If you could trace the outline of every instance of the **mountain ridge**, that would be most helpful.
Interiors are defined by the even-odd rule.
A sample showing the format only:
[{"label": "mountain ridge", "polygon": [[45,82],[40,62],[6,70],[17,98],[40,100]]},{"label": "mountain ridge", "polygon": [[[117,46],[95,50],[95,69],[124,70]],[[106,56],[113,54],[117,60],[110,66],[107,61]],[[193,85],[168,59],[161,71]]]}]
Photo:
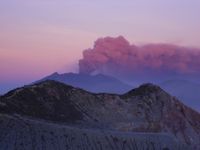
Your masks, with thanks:
[{"label": "mountain ridge", "polygon": [[159,84],[162,88],[172,95],[175,96],[183,102],[189,106],[193,108],[199,112],[200,112],[200,101],[199,103],[200,95],[200,84],[190,81],[186,80],[174,79],[175,80],[170,80],[163,82]]},{"label": "mountain ridge", "polygon": [[133,87],[127,84],[126,84],[119,80],[113,77],[104,75],[102,74],[90,75],[84,74],[68,73],[60,74],[56,72],[53,73],[43,78],[33,83],[33,84],[36,83],[47,80],[53,80],[57,81],[79,88],[95,93],[117,93],[122,94],[132,89]]},{"label": "mountain ridge", "polygon": [[125,134],[129,132],[146,133],[165,133],[172,136],[180,142],[189,146],[194,146],[194,148],[198,149],[200,145],[199,138],[200,140],[200,114],[186,106],[157,86],[152,84],[145,84],[124,94],[116,94],[100,93],[96,94],[77,88],[55,81],[48,80],[36,84],[23,87],[6,94],[6,95],[0,97],[0,114],[7,114],[12,116],[17,114],[30,117],[34,119],[42,119],[52,121],[56,123],[60,123],[69,124],[83,128],[96,129],[103,129],[105,132],[111,130],[115,132],[121,132]]}]

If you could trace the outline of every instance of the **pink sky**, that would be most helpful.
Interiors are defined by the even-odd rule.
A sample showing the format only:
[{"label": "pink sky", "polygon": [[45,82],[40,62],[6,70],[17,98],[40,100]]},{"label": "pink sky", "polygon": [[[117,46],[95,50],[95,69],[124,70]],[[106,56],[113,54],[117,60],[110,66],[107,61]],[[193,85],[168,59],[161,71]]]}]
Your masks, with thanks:
[{"label": "pink sky", "polygon": [[123,1],[115,0],[103,0],[99,1],[95,0],[60,0],[56,1],[50,0],[0,0],[0,72],[0,82],[5,84],[13,82],[18,83],[27,83],[46,75],[56,71],[61,72],[74,71],[75,73],[78,69],[78,61],[82,56],[82,50],[92,47],[93,43],[97,38],[107,36],[115,36],[122,35],[132,43],[137,44],[152,43],[168,43],[191,46],[200,47],[199,41],[200,37],[200,22],[199,18],[200,10],[200,0],[170,0],[166,1],[160,0],[153,0],[149,1],[143,0],[127,0]]}]

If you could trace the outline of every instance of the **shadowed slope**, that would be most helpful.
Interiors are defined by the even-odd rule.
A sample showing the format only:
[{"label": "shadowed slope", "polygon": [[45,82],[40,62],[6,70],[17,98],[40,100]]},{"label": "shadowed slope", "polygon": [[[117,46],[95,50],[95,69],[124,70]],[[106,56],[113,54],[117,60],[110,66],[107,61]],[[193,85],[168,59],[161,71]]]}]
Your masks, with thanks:
[{"label": "shadowed slope", "polygon": [[0,102],[7,104],[3,107],[2,106],[0,111],[1,111],[9,113],[16,113],[29,116],[56,121],[67,121],[72,122],[82,118],[82,114],[78,111],[69,99],[71,92],[73,89],[73,87],[64,85],[65,84],[54,82],[56,81],[48,81],[37,84],[36,84],[32,86],[29,86],[17,89],[10,92],[1,97],[4,99]]}]

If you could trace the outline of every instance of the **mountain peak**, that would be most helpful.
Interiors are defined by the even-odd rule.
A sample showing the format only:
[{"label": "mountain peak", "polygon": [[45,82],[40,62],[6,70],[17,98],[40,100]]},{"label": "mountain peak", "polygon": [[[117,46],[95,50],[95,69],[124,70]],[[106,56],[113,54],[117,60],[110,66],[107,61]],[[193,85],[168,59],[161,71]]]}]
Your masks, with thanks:
[{"label": "mountain peak", "polygon": [[55,72],[50,75],[51,76],[58,76],[60,74],[57,72]]},{"label": "mountain peak", "polygon": [[41,79],[41,80],[34,82],[37,83],[47,80],[52,80],[64,83],[67,85],[71,85],[71,86],[80,88],[85,90],[88,91],[96,93],[113,93],[122,94],[132,89],[132,86],[128,85],[117,79],[110,76],[105,75],[101,74],[91,75],[80,73],[67,73],[61,74],[55,73]]},{"label": "mountain peak", "polygon": [[58,121],[63,121],[73,122],[73,121],[81,119],[82,116],[80,112],[71,103],[70,99],[69,99],[71,92],[73,88],[72,86],[69,86],[59,82],[50,80],[46,80],[33,85],[27,86],[22,87],[7,93],[7,94],[2,97],[2,103],[4,103],[7,105],[0,106],[0,113],[17,113],[22,115],[45,119],[47,120]]},{"label": "mountain peak", "polygon": [[160,87],[154,84],[150,83],[145,83],[147,84],[141,84],[143,85],[139,86],[140,87],[136,89],[139,90],[141,90],[145,92],[145,91],[148,92],[157,92],[162,90]]},{"label": "mountain peak", "polygon": [[152,93],[157,93],[164,92],[164,90],[163,90],[158,86],[151,83],[147,83],[143,84],[137,88],[134,89],[125,94],[125,96],[131,96],[140,95],[144,95]]},{"label": "mountain peak", "polygon": [[49,79],[42,81],[37,83],[32,86],[24,86],[30,88],[36,87],[51,88],[70,88],[70,89],[74,87],[71,86],[58,81],[52,80],[47,80]]},{"label": "mountain peak", "polygon": [[62,83],[54,80],[44,80],[46,81],[42,81],[34,85],[50,85],[61,84],[66,85]]}]

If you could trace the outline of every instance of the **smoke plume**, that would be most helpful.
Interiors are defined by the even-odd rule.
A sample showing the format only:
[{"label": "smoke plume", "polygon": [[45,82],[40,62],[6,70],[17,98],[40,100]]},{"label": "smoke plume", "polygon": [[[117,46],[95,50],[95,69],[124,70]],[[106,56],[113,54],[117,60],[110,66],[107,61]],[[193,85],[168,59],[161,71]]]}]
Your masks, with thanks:
[{"label": "smoke plume", "polygon": [[141,46],[134,45],[129,43],[124,37],[120,36],[116,38],[109,37],[101,38],[96,41],[93,48],[84,50],[83,53],[83,58],[79,62],[79,72],[86,74],[95,74],[100,73],[110,75],[117,77],[131,79],[129,78],[134,78],[138,79],[141,78],[145,79],[150,78],[172,78],[178,75],[185,76],[200,75],[200,49],[191,48],[185,47],[169,44],[149,44]]}]

